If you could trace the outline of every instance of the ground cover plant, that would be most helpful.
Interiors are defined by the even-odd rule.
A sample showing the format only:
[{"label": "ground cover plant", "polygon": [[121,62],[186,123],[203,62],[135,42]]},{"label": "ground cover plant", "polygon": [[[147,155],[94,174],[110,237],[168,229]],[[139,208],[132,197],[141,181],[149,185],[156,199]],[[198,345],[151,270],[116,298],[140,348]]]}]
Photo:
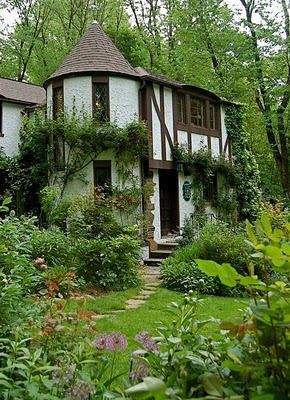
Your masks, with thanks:
[{"label": "ground cover plant", "polygon": [[247,246],[245,242],[245,235],[242,230],[234,229],[221,222],[211,224],[207,224],[201,231],[198,239],[191,237],[191,231],[187,230],[187,236],[182,239],[187,245],[177,251],[163,262],[161,272],[162,281],[165,287],[185,292],[192,290],[205,294],[219,295],[240,296],[244,294],[240,287],[232,290],[221,284],[219,280],[213,277],[207,277],[203,272],[199,270],[194,260],[197,258],[206,259],[210,259],[220,263],[225,262],[231,263],[241,274],[247,273]]}]

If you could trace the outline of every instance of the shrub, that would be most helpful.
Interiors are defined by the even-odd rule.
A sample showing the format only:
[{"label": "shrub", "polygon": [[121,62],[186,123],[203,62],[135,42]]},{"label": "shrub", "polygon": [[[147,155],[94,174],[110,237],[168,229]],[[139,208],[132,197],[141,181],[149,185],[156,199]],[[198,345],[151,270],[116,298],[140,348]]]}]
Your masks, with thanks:
[{"label": "shrub", "polygon": [[110,238],[119,234],[122,232],[122,226],[114,220],[113,210],[113,204],[111,198],[106,196],[104,192],[96,190],[95,193],[92,193],[78,197],[74,200],[69,208],[67,221],[68,225],[68,230],[71,235],[77,237],[82,237],[87,239],[104,238]]},{"label": "shrub", "polygon": [[78,275],[83,277],[86,281],[103,288],[108,289],[123,289],[134,286],[139,283],[138,273],[138,269],[140,249],[140,245],[137,239],[128,234],[123,234],[109,240],[100,240],[102,239],[89,240],[83,239],[79,241],[77,249],[77,254],[79,261],[79,265],[77,269]]},{"label": "shrub", "polygon": [[60,266],[65,266],[69,269],[73,269],[77,266],[77,261],[74,256],[75,242],[71,237],[65,235],[62,231],[56,229],[51,231],[45,230],[38,231],[33,234],[31,238],[31,244],[32,248],[31,255],[31,259],[33,260],[39,257],[43,258],[45,262],[49,267]]},{"label": "shrub", "polygon": [[229,228],[225,224],[220,223],[216,224],[208,224],[201,230],[200,238],[191,244],[179,250],[172,256],[165,260],[162,266],[161,273],[162,279],[166,287],[184,292],[190,290],[194,290],[204,294],[224,295],[228,296],[243,295],[239,289],[232,290],[221,284],[218,279],[209,277],[203,274],[196,266],[194,258],[207,259],[211,259],[220,263],[231,263],[241,274],[245,273],[247,269],[244,255],[247,249],[244,241],[244,237],[242,233],[236,233]]}]

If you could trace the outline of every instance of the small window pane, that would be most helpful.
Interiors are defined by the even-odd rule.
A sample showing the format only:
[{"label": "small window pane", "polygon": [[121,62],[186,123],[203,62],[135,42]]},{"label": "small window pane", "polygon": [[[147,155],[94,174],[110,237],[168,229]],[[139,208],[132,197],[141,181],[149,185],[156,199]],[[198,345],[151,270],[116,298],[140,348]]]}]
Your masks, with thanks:
[{"label": "small window pane", "polygon": [[197,126],[204,127],[205,125],[205,105],[204,101],[193,97],[190,98],[191,118],[191,123]]},{"label": "small window pane", "polygon": [[63,101],[64,103],[63,94],[63,87],[58,87],[53,89],[53,119],[56,119],[59,114],[63,112],[64,106]]},{"label": "small window pane", "polygon": [[94,92],[95,96],[94,97],[95,101],[94,108],[94,117],[97,121],[102,123],[107,121],[108,120],[107,99],[107,84],[100,83],[96,83],[94,86]]},{"label": "small window pane", "polygon": [[178,93],[177,96],[177,122],[182,123],[186,123],[186,108],[185,95],[183,94]]}]

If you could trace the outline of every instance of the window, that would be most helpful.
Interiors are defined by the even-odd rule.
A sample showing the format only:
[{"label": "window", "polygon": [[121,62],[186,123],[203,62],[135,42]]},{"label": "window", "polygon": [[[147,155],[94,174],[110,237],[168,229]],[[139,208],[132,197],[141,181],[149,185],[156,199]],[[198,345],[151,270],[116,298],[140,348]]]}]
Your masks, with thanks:
[{"label": "window", "polygon": [[191,123],[197,126],[201,127],[205,127],[205,101],[194,97],[190,97],[190,107],[191,119]]},{"label": "window", "polygon": [[106,83],[94,83],[93,86],[93,113],[94,117],[98,122],[103,123],[108,121],[109,119],[108,104],[108,84]]},{"label": "window", "polygon": [[215,104],[211,103],[209,105],[209,117],[210,127],[208,128],[215,130],[217,129],[217,108]]},{"label": "window", "polygon": [[2,135],[2,137],[4,136],[3,129],[3,108],[1,100],[0,102],[0,138]]},{"label": "window", "polygon": [[97,188],[101,188],[105,193],[109,194],[111,191],[111,186],[112,182],[111,175],[111,161],[109,160],[102,160],[98,161],[94,161],[94,187]]},{"label": "window", "polygon": [[181,93],[177,93],[176,99],[177,103],[177,122],[185,124],[186,122],[186,100],[185,95]]},{"label": "window", "polygon": [[214,173],[209,181],[203,185],[203,197],[205,201],[211,201],[217,198],[218,188],[218,182],[217,173]]},{"label": "window", "polygon": [[57,119],[58,115],[62,113],[64,109],[64,103],[63,88],[64,87],[61,86],[53,88],[53,110],[52,115],[53,113],[53,119]]},{"label": "window", "polygon": [[[52,136],[52,159],[55,170],[63,170],[65,163],[65,146],[63,138],[60,136]],[[55,121],[61,113],[62,114],[64,110],[64,105],[63,86],[61,85],[59,86],[53,87],[53,105],[52,116]]]}]

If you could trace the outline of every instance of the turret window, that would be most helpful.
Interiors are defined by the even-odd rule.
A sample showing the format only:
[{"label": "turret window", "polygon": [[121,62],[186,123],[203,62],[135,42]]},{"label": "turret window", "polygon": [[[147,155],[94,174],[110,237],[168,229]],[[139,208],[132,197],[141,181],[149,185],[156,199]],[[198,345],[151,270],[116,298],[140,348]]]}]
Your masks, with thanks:
[{"label": "turret window", "polygon": [[93,115],[96,121],[100,123],[104,123],[108,121],[109,121],[109,116],[108,95],[108,83],[96,82],[93,85]]},{"label": "turret window", "polygon": [[53,87],[53,108],[52,112],[53,116],[53,119],[57,119],[58,116],[63,113],[64,109],[64,101],[63,90],[63,86]]}]

